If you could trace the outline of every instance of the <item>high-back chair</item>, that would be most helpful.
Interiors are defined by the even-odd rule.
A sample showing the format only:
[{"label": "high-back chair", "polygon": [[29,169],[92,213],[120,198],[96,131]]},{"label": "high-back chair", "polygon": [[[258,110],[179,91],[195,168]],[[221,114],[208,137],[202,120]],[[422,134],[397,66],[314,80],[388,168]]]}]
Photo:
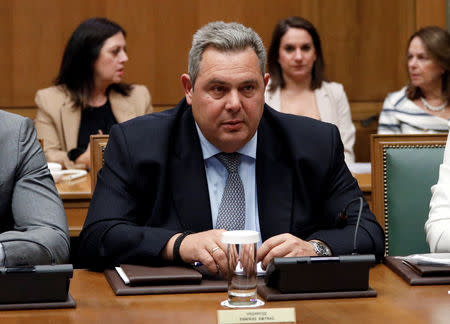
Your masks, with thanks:
[{"label": "high-back chair", "polygon": [[91,192],[93,193],[96,185],[98,172],[103,166],[104,162],[103,155],[110,135],[90,135],[90,147],[91,163],[90,167],[91,181]]},{"label": "high-back chair", "polygon": [[447,134],[400,135],[371,135],[372,187],[373,211],[385,231],[385,243],[386,255],[405,255],[430,252],[426,240],[424,225],[428,217],[431,194],[430,187],[437,183],[439,172],[439,167],[442,162],[446,142]]}]

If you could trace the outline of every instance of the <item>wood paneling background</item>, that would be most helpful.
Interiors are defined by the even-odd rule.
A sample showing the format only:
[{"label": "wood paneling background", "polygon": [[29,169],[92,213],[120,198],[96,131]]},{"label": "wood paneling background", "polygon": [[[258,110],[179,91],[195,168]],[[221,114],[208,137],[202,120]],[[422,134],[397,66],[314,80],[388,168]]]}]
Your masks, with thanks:
[{"label": "wood paneling background", "polygon": [[303,16],[313,22],[321,35],[326,63],[326,71],[329,79],[343,84],[351,104],[353,117],[360,136],[357,141],[358,160],[368,160],[367,131],[373,132],[374,126],[363,127],[360,122],[378,112],[387,93],[400,89],[408,81],[405,66],[405,50],[409,35],[419,27],[430,24],[436,24],[445,28],[446,0],[286,0],[282,1],[262,0],[193,0],[189,1],[175,0],[96,0],[0,0],[0,67],[2,74],[0,81],[0,107],[32,117],[35,113],[34,98],[36,90],[49,86],[57,73],[65,45],[72,32],[81,21],[91,16],[104,16],[121,24],[127,31],[127,46],[130,59],[126,68],[126,81],[144,84],[150,89],[156,110],[163,110],[176,104],[183,95],[179,76],[187,70],[187,56],[193,33],[205,23],[216,20],[237,21],[251,27],[260,34],[265,44],[269,46],[273,26],[281,18],[293,15]]}]

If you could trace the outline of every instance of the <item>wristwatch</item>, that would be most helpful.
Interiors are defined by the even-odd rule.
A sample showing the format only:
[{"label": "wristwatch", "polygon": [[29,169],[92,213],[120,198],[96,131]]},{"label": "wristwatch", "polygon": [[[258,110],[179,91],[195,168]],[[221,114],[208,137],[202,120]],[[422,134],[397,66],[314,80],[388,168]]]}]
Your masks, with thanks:
[{"label": "wristwatch", "polygon": [[315,253],[319,256],[330,256],[332,255],[331,251],[329,247],[323,243],[319,241],[309,241],[313,246]]}]

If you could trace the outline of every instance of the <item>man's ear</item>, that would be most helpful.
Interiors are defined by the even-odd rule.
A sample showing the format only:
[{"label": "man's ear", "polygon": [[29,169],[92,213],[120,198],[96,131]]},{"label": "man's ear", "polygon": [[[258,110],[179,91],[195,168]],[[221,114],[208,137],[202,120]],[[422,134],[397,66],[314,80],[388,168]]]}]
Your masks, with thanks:
[{"label": "man's ear", "polygon": [[264,86],[266,87],[270,79],[270,76],[267,72],[264,76]]},{"label": "man's ear", "polygon": [[192,105],[192,97],[193,87],[189,75],[185,73],[181,76],[181,80],[184,90],[186,99],[188,104],[191,105]]}]

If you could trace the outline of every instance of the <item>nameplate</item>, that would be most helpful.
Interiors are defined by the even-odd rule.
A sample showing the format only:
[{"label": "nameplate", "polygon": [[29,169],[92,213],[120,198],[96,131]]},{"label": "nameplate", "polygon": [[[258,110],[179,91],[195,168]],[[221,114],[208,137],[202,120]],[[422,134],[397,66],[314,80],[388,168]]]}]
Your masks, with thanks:
[{"label": "nameplate", "polygon": [[265,308],[263,309],[257,309],[235,310],[218,310],[218,324],[245,323],[295,323],[296,321],[295,308]]}]

